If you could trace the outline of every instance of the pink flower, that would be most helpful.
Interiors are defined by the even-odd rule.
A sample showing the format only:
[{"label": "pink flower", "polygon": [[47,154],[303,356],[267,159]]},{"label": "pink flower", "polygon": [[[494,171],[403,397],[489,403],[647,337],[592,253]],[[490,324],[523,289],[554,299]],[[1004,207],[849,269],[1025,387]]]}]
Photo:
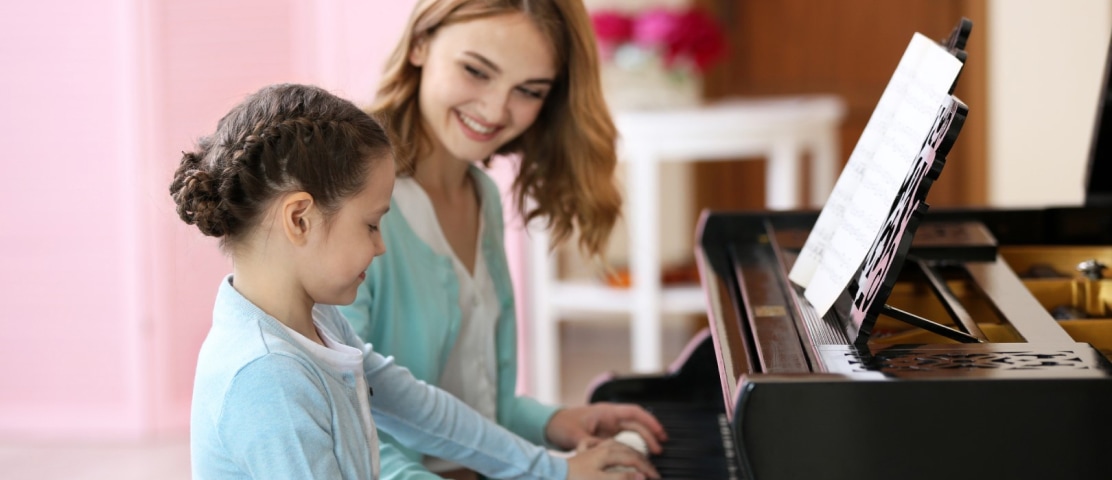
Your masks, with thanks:
[{"label": "pink flower", "polygon": [[717,24],[710,16],[697,9],[674,11],[658,8],[633,17],[611,11],[599,11],[592,14],[591,19],[603,58],[609,58],[619,46],[627,42],[632,42],[646,50],[655,51],[662,55],[665,65],[671,67],[679,60],[689,60],[699,71],[704,71],[724,55],[726,46],[725,37]]},{"label": "pink flower", "polygon": [[639,16],[634,22],[632,40],[639,45],[649,48],[659,48],[663,54],[666,65],[671,66],[680,58],[689,58],[700,71],[704,71],[712,64],[724,55],[726,44],[723,34],[713,19],[698,9],[691,9],[681,12],[656,9]]},{"label": "pink flower", "polygon": [[677,27],[677,15],[665,9],[654,9],[637,17],[632,27],[632,40],[639,45],[646,47],[653,47],[667,44],[672,33]]}]

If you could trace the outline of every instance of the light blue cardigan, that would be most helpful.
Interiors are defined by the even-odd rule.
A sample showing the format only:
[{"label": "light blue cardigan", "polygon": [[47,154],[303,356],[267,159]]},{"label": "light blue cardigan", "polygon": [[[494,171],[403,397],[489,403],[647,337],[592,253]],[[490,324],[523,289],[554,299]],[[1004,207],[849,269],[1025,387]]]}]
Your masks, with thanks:
[{"label": "light blue cardigan", "polygon": [[[191,415],[191,452],[192,474],[194,479],[373,479],[370,449],[362,424],[354,377],[318,362],[277,320],[263,312],[233,288],[230,275],[222,281],[216,298],[211,329],[202,346],[198,360]],[[363,344],[334,306],[314,306],[314,318],[334,339],[362,350],[366,382],[372,390],[371,409],[376,425],[407,446],[419,446],[424,452],[469,466],[489,477],[566,479],[567,463],[484,419],[450,394],[415,380],[409,371]]]},{"label": "light blue cardigan", "polygon": [[[394,356],[399,364],[409,368],[417,378],[436,385],[459,332],[461,312],[458,305],[459,287],[451,258],[437,254],[417,236],[401,213],[396,203],[392,202],[391,212],[384,217],[381,225],[387,252],[373,261],[354,303],[340,309],[359,335],[383,354]],[[530,398],[516,395],[517,343],[515,306],[503,239],[504,224],[500,194],[493,180],[473,165],[469,171],[480,191],[484,226],[481,247],[501,305],[495,335],[497,366],[497,422],[535,444],[545,445],[544,429],[558,407],[544,405]],[[431,477],[420,462],[421,454],[401,446],[384,434],[384,446],[381,452],[383,478],[394,480]]]}]

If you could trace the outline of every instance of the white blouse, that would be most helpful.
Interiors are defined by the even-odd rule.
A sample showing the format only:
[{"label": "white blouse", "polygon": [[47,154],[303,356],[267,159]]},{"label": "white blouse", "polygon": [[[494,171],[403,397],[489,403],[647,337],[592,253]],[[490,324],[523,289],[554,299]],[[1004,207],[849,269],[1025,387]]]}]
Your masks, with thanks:
[{"label": "white blouse", "polygon": [[[440,225],[431,201],[421,186],[411,177],[400,177],[396,180],[393,196],[401,214],[417,236],[437,254],[451,258],[459,286],[459,304],[461,319],[455,345],[450,353],[441,375],[438,386],[461,400],[492,421],[496,421],[497,377],[495,346],[495,329],[500,307],[493,280],[488,271],[480,242],[476,244],[474,275],[469,272],[452,249]],[[431,471],[440,472],[463,468],[455,463],[427,457],[424,463]],[[477,239],[482,237],[484,226],[481,215]],[[483,203],[480,197],[480,212]]]}]

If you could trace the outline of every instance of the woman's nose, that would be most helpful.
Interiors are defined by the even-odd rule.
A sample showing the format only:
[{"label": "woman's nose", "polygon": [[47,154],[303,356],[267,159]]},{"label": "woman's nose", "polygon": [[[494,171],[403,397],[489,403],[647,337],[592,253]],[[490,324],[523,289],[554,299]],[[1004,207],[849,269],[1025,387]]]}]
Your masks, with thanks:
[{"label": "woman's nose", "polygon": [[479,113],[482,115],[481,121],[490,124],[500,125],[505,121],[508,113],[507,108],[509,93],[501,89],[494,89],[492,88],[483,96]]}]

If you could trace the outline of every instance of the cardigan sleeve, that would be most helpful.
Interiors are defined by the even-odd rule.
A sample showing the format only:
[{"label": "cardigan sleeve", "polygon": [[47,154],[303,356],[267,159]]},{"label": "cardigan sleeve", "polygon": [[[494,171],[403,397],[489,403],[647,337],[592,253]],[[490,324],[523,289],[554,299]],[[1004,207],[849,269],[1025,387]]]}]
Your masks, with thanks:
[{"label": "cardigan sleeve", "polygon": [[519,435],[536,444],[552,446],[547,440],[545,432],[548,423],[560,407],[542,403],[530,397],[515,395],[500,395],[499,412],[499,423]]},{"label": "cardigan sleeve", "polygon": [[380,451],[381,472],[379,480],[440,480],[440,476],[429,471],[422,462],[407,455],[403,449],[391,438],[380,430],[380,440],[382,440]]},{"label": "cardigan sleeve", "polygon": [[464,465],[488,477],[510,479],[566,479],[568,471],[567,461],[549,454],[545,449],[532,444],[502,427],[488,420],[453,396],[414,377],[407,369],[396,364],[391,357],[384,357],[373,350],[370,344],[363,344],[337,310],[332,309],[332,321],[342,334],[345,343],[360,346],[364,352],[364,370],[367,383],[373,388],[372,413],[381,430],[393,436],[400,444],[424,453]]},{"label": "cardigan sleeve", "polygon": [[244,366],[235,376],[225,395],[217,426],[218,437],[234,462],[252,478],[281,479],[341,479],[340,461],[335,455],[330,409],[321,408],[319,397],[325,388],[322,382],[296,358],[278,354],[268,354]]}]

